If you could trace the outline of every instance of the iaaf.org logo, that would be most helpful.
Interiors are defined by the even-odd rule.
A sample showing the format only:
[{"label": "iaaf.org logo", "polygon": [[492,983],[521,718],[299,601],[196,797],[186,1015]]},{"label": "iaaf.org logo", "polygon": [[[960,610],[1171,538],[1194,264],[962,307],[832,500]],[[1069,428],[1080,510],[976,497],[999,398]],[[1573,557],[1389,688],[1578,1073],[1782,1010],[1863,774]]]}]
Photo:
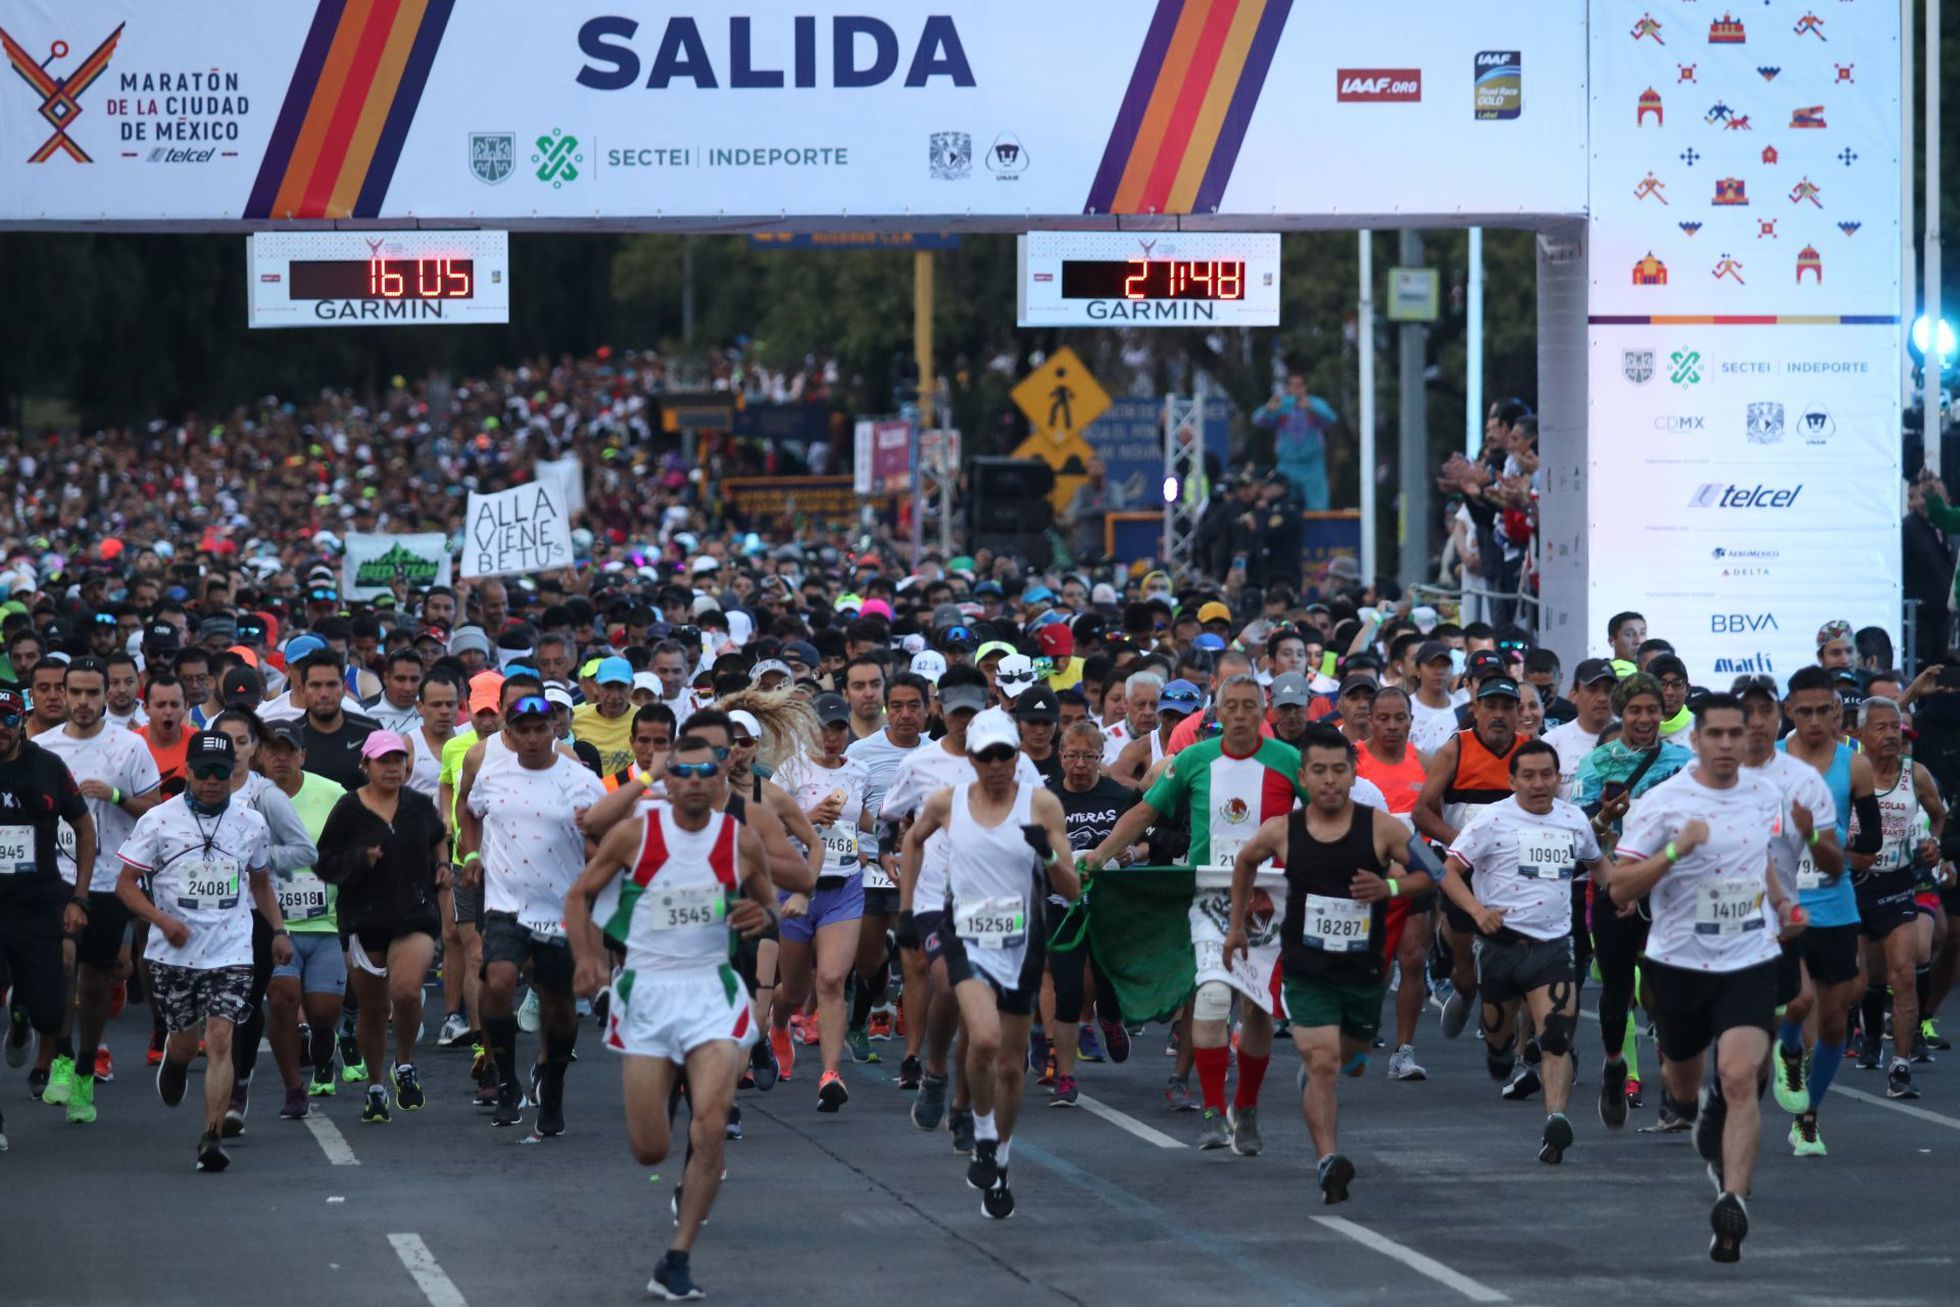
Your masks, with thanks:
[{"label": "iaaf.org logo", "polygon": [[1795,506],[1803,488],[1801,483],[1789,489],[1772,488],[1760,484],[1754,487],[1744,487],[1722,483],[1705,483],[1699,486],[1688,502],[1688,508],[1762,508],[1776,510],[1786,509]]},{"label": "iaaf.org logo", "polygon": [[1709,630],[1711,634],[1740,634],[1780,630],[1774,612],[1755,613],[1710,613],[1709,618]]},{"label": "iaaf.org logo", "polygon": [[79,164],[94,161],[67,132],[83,111],[79,97],[106,71],[126,25],[119,25],[92,52],[67,74],[50,73],[47,65],[67,58],[71,50],[66,40],[53,40],[47,59],[37,61],[4,30],[0,28],[0,45],[16,72],[40,98],[39,113],[55,131],[28,158],[29,163],[43,163],[59,149]]},{"label": "iaaf.org logo", "polygon": [[1337,74],[1337,102],[1369,102],[1414,103],[1422,100],[1422,75],[1420,69],[1338,69]]}]

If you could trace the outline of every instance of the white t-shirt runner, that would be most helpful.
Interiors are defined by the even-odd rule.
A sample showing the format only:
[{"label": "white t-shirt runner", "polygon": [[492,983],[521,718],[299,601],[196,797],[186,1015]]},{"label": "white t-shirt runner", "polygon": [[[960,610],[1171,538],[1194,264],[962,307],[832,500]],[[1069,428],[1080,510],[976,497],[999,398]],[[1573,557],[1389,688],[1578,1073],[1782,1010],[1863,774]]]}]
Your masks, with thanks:
[{"label": "white t-shirt runner", "polygon": [[467,806],[480,823],[486,911],[514,914],[523,928],[555,938],[563,937],[563,900],[585,865],[584,841],[573,814],[604,797],[603,785],[585,766],[553,753],[551,766],[533,770],[517,762],[480,770],[471,788]]},{"label": "white t-shirt runner", "polygon": [[[863,803],[876,816],[881,812],[888,788],[900,762],[922,747],[930,747],[934,742],[923,736],[909,750],[892,743],[887,727],[855,741],[846,748],[846,758],[863,763],[867,772]],[[863,882],[866,889],[896,888],[877,860],[882,852],[897,855],[898,849],[882,849],[876,828],[860,834],[860,844],[867,858]]]},{"label": "white t-shirt runner", "polygon": [[[863,763],[846,755],[840,767],[830,769],[801,755],[789,759],[773,779],[792,795],[797,806],[807,813],[834,792],[843,791],[842,813],[834,824],[815,828],[825,850],[820,879],[855,876],[861,872],[859,819],[864,806],[868,771]],[[875,877],[868,871],[864,871],[866,888],[890,888],[881,870]]]},{"label": "white t-shirt runner", "polygon": [[185,795],[177,795],[141,816],[118,853],[122,860],[149,878],[152,901],[163,911],[186,922],[192,934],[182,949],[169,943],[161,929],[151,929],[145,955],[147,961],[197,969],[252,965],[252,936],[250,874],[268,869],[270,832],[263,817],[233,795],[222,813],[213,818],[191,812]]},{"label": "white t-shirt runner", "polygon": [[1536,940],[1556,940],[1570,935],[1572,925],[1571,887],[1578,864],[1596,862],[1601,854],[1589,820],[1577,806],[1556,797],[1548,814],[1527,813],[1515,796],[1477,809],[1447,851],[1475,874],[1471,883],[1478,902],[1488,908],[1505,910],[1504,926]]},{"label": "white t-shirt runner", "polygon": [[1559,784],[1557,796],[1560,800],[1572,801],[1576,773],[1584,756],[1596,747],[1601,732],[1587,730],[1575,719],[1546,731],[1541,738],[1557,750],[1559,765]]},{"label": "white t-shirt runner", "polygon": [[[942,742],[931,742],[906,755],[899,763],[888,788],[879,814],[882,820],[896,821],[915,816],[927,798],[941,789],[975,783],[979,778],[968,755],[948,753]],[[948,832],[944,828],[927,839],[914,896],[915,912],[940,911],[946,895],[946,870],[949,846]],[[1042,786],[1043,778],[1025,753],[1019,753],[1016,761],[1015,782]]]},{"label": "white t-shirt runner", "polygon": [[[1814,831],[1830,832],[1836,828],[1837,814],[1834,798],[1820,771],[1781,750],[1772,750],[1770,759],[1760,767],[1745,767],[1743,771],[1768,779],[1782,794],[1787,812],[1792,804],[1800,804],[1811,814]],[[1823,878],[1793,819],[1785,824],[1784,837],[1772,842],[1772,859],[1782,886],[1789,895],[1822,887]]]},{"label": "white t-shirt runner", "polygon": [[1760,773],[1742,768],[1733,787],[1714,790],[1699,779],[1700,764],[1691,765],[1645,793],[1626,821],[1617,856],[1626,863],[1661,853],[1691,819],[1705,822],[1710,838],[1665,871],[1649,896],[1652,919],[1646,952],[1651,961],[1690,970],[1723,973],[1739,971],[1773,960],[1779,955],[1778,924],[1766,890],[1773,845],[1785,839],[1789,825],[1782,791]]},{"label": "white t-shirt runner", "polygon": [[1460,730],[1454,702],[1443,710],[1429,707],[1411,695],[1410,704],[1412,719],[1409,743],[1423,754],[1435,753]]},{"label": "white t-shirt runner", "polygon": [[[43,734],[35,741],[66,763],[78,784],[92,779],[121,790],[125,798],[147,794],[161,782],[158,768],[145,742],[132,732],[105,722],[92,737],[76,738],[64,727]],[[113,856],[133,832],[137,818],[107,799],[87,798],[87,803],[96,828],[97,850],[88,891],[98,893],[114,893],[121,869]],[[76,875],[76,834],[67,821],[61,820],[57,832],[57,847],[61,876],[73,886]]]}]

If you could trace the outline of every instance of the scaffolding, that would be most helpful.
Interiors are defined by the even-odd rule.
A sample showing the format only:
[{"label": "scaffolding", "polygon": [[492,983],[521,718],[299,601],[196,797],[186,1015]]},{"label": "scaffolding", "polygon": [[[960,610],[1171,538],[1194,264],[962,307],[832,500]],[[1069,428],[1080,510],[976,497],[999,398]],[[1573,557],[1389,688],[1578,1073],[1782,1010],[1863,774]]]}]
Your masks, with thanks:
[{"label": "scaffolding", "polygon": [[1161,564],[1174,575],[1191,564],[1195,554],[1196,533],[1209,494],[1204,465],[1205,389],[1201,378],[1190,397],[1165,394],[1163,413],[1164,447],[1163,518]]}]

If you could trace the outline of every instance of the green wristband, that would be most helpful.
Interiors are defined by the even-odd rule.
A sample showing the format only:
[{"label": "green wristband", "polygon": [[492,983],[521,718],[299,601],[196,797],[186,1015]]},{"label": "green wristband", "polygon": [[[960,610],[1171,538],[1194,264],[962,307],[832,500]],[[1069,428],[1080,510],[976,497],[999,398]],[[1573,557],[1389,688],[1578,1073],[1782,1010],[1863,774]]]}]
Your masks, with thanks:
[{"label": "green wristband", "polygon": [[123,796],[119,788],[112,787],[112,804],[119,806],[122,802]]},{"label": "green wristband", "polygon": [[1666,845],[1662,853],[1669,863],[1673,863],[1679,860],[1675,842],[1671,839]]},{"label": "green wristband", "polygon": [[1399,897],[1400,894],[1398,880],[1395,878],[1388,878],[1386,882],[1390,898]]},{"label": "green wristband", "polygon": [[481,860],[481,855],[479,851],[472,851],[463,858],[461,865],[467,866],[474,862]]}]

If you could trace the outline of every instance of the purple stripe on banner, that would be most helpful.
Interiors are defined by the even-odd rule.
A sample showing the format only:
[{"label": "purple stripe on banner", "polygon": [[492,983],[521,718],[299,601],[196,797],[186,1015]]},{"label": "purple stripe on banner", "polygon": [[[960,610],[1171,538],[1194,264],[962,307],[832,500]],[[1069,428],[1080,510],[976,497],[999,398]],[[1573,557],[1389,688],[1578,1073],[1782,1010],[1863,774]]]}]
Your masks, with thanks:
[{"label": "purple stripe on banner", "polygon": [[1214,212],[1221,205],[1223,192],[1229,180],[1289,13],[1292,0],[1266,0],[1266,5],[1247,55],[1246,61],[1220,130],[1219,136],[1194,201],[1194,213]]},{"label": "purple stripe on banner", "polygon": [[270,218],[270,208],[276,197],[317,86],[322,67],[345,8],[345,0],[320,0],[313,22],[299,56],[286,95],[269,140],[243,216],[247,218]]},{"label": "purple stripe on banner", "polygon": [[1113,208],[1116,193],[1128,161],[1153,90],[1162,71],[1169,44],[1183,7],[1183,0],[1159,0],[1146,35],[1085,207],[1085,213],[1107,214]]},{"label": "purple stripe on banner", "polygon": [[377,217],[388,190],[408,132],[416,114],[431,67],[453,8],[454,0],[432,0],[409,55],[403,74],[353,211],[355,218]]}]

